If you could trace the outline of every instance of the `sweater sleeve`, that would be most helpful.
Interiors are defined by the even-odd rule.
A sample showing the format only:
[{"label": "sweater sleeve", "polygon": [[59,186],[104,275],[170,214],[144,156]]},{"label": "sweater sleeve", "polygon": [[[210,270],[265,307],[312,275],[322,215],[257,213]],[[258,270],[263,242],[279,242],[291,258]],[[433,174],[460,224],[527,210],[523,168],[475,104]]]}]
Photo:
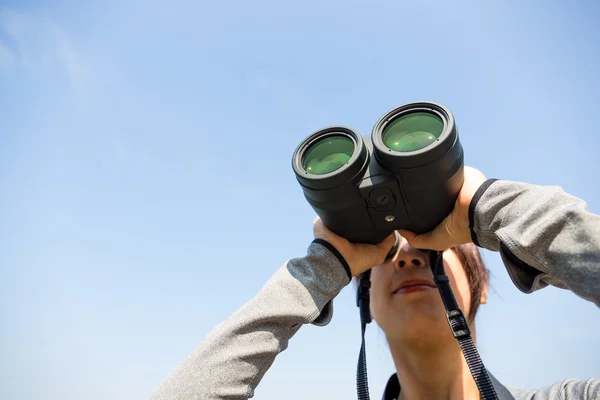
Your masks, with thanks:
[{"label": "sweater sleeve", "polygon": [[256,388],[278,354],[286,349],[289,341],[304,324],[327,325],[332,318],[332,300],[349,281],[346,265],[340,254],[325,243],[313,242],[309,247],[306,256],[289,260],[272,277],[255,297],[209,333],[184,361],[171,372],[150,396],[150,400],[215,400],[219,399],[242,400],[252,398]]},{"label": "sweater sleeve", "polygon": [[600,379],[595,378],[587,380],[568,379],[556,383],[548,387],[537,390],[525,391],[517,390],[511,391],[516,400],[595,400],[600,399]]},{"label": "sweater sleeve", "polygon": [[600,307],[600,216],[590,213],[584,201],[566,193],[559,187],[546,187],[514,182],[491,179],[485,182],[476,193],[471,203],[469,212],[472,238],[475,244],[486,249],[499,252],[513,282],[523,292],[530,293],[550,285],[570,290],[582,298],[591,301]]}]

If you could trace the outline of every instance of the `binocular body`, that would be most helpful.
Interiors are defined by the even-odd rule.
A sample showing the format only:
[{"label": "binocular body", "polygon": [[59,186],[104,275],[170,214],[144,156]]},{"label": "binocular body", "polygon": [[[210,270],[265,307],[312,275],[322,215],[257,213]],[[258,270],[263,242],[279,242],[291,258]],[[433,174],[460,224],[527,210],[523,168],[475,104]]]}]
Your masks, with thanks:
[{"label": "binocular body", "polygon": [[293,154],[292,167],[306,199],[327,227],[335,233],[354,243],[379,243],[397,229],[405,229],[418,233],[428,232],[436,226],[451,212],[463,182],[464,157],[453,115],[445,106],[431,102],[417,102],[406,104],[389,111],[376,123],[370,135],[363,136],[348,127],[336,126],[323,129],[312,134],[300,143]]}]

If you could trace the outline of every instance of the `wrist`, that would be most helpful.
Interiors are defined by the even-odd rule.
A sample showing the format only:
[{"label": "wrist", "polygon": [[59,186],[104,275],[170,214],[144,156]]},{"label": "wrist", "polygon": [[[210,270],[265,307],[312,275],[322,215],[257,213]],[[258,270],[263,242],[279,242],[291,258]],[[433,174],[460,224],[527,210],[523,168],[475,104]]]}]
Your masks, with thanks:
[{"label": "wrist", "polygon": [[490,178],[483,182],[478,188],[471,199],[468,210],[468,216],[469,232],[470,238],[475,245],[481,247],[478,240],[477,235],[475,232],[475,214],[477,205],[479,201],[483,195],[492,184],[499,180],[494,178]]},{"label": "wrist", "polygon": [[328,249],[336,258],[340,263],[344,269],[349,280],[352,280],[353,274],[347,261],[340,251],[332,244],[328,241],[322,238],[315,238],[312,243],[316,243],[321,245]]}]

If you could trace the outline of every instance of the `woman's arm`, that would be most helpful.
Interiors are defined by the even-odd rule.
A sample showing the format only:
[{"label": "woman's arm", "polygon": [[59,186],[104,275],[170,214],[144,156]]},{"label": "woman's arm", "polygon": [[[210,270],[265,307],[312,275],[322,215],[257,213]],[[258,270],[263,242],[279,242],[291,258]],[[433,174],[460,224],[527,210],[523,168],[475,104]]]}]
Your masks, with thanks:
[{"label": "woman's arm", "polygon": [[470,204],[469,211],[472,241],[481,247],[499,252],[515,285],[523,292],[529,293],[550,285],[570,290],[582,298],[589,300],[600,306],[600,216],[590,213],[585,202],[564,192],[560,187],[545,187],[522,183],[498,180],[487,180],[476,192]]},{"label": "woman's arm", "polygon": [[515,390],[511,391],[516,400],[595,400],[600,399],[600,379],[596,378],[587,380],[567,379],[542,389],[529,391]]},{"label": "woman's arm", "polygon": [[162,382],[151,396],[150,400],[188,400],[192,399],[213,400],[219,399],[240,400],[253,397],[255,389],[280,352],[286,349],[289,341],[303,324],[327,325],[332,317],[332,300],[350,280],[350,271],[342,256],[326,242],[312,243],[309,247],[306,256],[290,260],[279,269],[254,298],[208,334],[194,351]]}]

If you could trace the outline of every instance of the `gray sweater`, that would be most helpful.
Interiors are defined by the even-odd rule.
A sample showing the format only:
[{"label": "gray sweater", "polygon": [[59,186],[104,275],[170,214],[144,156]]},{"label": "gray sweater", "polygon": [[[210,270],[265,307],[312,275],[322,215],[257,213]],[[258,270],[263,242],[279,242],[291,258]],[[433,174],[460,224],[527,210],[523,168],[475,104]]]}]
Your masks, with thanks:
[{"label": "gray sweater", "polygon": [[[332,300],[350,280],[338,256],[320,244],[312,243],[304,256],[289,260],[273,275],[255,297],[209,333],[193,352],[163,380],[151,396],[150,400],[239,400],[252,398],[256,388],[278,354],[286,349],[291,338],[304,324],[327,325],[332,317]],[[477,192],[471,205],[470,216],[472,238],[476,245],[499,253],[513,282],[523,292],[530,293],[550,285],[570,290],[579,296],[600,306],[600,217],[587,211],[585,202],[566,193],[560,187],[543,187],[515,182],[488,180]],[[600,378],[583,381],[568,379],[537,391],[512,393],[517,400],[562,399],[600,399]]]}]

